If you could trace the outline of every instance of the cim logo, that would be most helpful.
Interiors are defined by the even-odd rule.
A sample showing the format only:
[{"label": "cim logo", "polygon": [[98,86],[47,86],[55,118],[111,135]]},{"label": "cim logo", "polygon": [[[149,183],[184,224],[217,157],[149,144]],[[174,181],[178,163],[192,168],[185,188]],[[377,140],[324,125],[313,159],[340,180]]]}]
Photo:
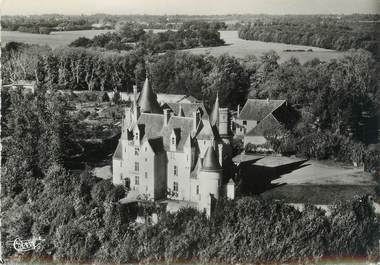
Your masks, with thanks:
[{"label": "cim logo", "polygon": [[22,240],[18,238],[15,239],[13,243],[13,246],[15,250],[19,253],[23,253],[29,251],[42,249],[42,244],[45,240],[40,237],[36,237],[38,238],[33,238],[29,240]]}]

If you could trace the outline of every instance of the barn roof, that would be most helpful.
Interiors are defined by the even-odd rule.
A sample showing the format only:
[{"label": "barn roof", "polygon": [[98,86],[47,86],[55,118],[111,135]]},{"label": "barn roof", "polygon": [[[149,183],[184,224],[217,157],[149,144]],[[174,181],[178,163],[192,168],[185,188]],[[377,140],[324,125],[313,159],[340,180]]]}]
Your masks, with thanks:
[{"label": "barn roof", "polygon": [[249,131],[246,135],[247,136],[264,136],[266,132],[276,132],[276,131],[284,129],[284,126],[271,114],[270,114],[264,118],[258,125]]},{"label": "barn roof", "polygon": [[277,109],[283,104],[287,101],[285,100],[272,100],[252,99],[248,99],[246,103],[241,111],[240,116],[239,114],[238,119],[243,120],[254,120],[259,121],[264,119],[267,115],[271,113]]}]

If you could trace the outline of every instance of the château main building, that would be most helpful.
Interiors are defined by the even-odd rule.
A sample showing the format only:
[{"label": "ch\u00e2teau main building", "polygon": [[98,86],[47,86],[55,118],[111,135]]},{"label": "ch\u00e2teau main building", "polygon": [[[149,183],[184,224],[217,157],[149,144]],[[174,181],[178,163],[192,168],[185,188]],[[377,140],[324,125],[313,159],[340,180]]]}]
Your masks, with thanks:
[{"label": "ch\u00e2teau main building", "polygon": [[113,157],[113,184],[118,185],[124,185],[128,188],[148,198],[155,200],[168,199],[186,201],[195,203],[200,210],[205,210],[210,214],[211,202],[211,197],[218,198],[221,190],[223,173],[223,165],[224,159],[228,154],[230,131],[229,109],[221,109],[217,99],[210,117],[202,103],[165,103],[161,106],[157,101],[157,97],[151,87],[147,78],[138,99],[137,96],[137,88],[134,86],[134,96],[132,106],[126,108],[122,124],[122,134]]}]

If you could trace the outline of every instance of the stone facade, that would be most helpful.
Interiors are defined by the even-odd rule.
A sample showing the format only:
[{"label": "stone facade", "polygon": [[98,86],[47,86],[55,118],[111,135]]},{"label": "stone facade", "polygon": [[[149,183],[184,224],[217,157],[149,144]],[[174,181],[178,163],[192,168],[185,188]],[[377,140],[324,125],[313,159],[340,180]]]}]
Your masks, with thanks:
[{"label": "stone facade", "polygon": [[223,128],[228,125],[228,109],[222,109],[222,123],[211,124],[209,116],[202,103],[170,103],[159,106],[157,99],[147,79],[140,96],[137,100],[137,89],[134,89],[133,106],[126,109],[122,125],[122,134],[113,157],[113,184],[118,185],[124,185],[148,198],[155,200],[161,200],[165,199],[194,202],[201,211],[205,210],[210,215],[212,198],[218,199],[222,183],[223,171],[221,166],[223,162],[224,148],[227,142],[220,137],[217,132],[222,130],[224,138],[228,138],[229,127]]}]

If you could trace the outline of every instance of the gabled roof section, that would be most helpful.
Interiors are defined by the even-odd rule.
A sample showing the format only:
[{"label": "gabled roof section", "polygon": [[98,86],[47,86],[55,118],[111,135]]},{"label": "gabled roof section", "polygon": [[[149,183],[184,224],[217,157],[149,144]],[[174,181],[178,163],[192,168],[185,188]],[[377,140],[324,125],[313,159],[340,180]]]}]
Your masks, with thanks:
[{"label": "gabled roof section", "polygon": [[287,101],[285,100],[272,100],[252,99],[248,99],[246,103],[241,111],[240,116],[239,114],[238,119],[243,120],[253,120],[260,121],[262,120],[268,115],[277,109]]},{"label": "gabled roof section", "polygon": [[163,106],[166,106],[171,109],[176,116],[178,116],[180,107],[179,107],[181,104],[182,111],[185,117],[191,117],[193,116],[193,112],[197,110],[198,109],[200,109],[202,116],[201,114],[201,118],[204,120],[207,119],[208,121],[209,117],[203,103],[167,103]]},{"label": "gabled roof section", "polygon": [[150,85],[148,78],[146,78],[143,88],[138,101],[138,105],[140,106],[140,111],[143,113],[162,113],[161,107],[160,106],[157,100],[157,96],[153,91],[153,90]]},{"label": "gabled roof section", "polygon": [[222,169],[219,163],[215,150],[213,146],[209,146],[207,150],[204,157],[202,166],[201,170],[204,171],[218,171]]},{"label": "gabled roof section", "polygon": [[198,129],[196,136],[195,134],[196,139],[201,140],[209,140],[217,138],[213,129],[212,128],[210,123],[209,120],[201,120]]},{"label": "gabled roof section", "polygon": [[270,114],[264,118],[260,123],[246,134],[246,136],[263,136],[268,132],[276,132],[285,128],[272,114]]},{"label": "gabled roof section", "polygon": [[121,160],[123,159],[122,154],[122,145],[121,141],[119,141],[116,149],[113,156],[113,159]]},{"label": "gabled roof section", "polygon": [[164,149],[168,151],[170,150],[170,143],[172,131],[176,132],[177,142],[177,151],[183,151],[184,146],[187,140],[190,136],[193,129],[193,121],[191,118],[172,116],[169,120],[168,125],[163,128],[162,131]]},{"label": "gabled roof section", "polygon": [[137,122],[138,125],[145,125],[144,132],[145,130],[144,137],[147,139],[157,138],[162,136],[161,133],[164,123],[164,116],[160,114],[144,113],[142,113],[139,118]]}]

